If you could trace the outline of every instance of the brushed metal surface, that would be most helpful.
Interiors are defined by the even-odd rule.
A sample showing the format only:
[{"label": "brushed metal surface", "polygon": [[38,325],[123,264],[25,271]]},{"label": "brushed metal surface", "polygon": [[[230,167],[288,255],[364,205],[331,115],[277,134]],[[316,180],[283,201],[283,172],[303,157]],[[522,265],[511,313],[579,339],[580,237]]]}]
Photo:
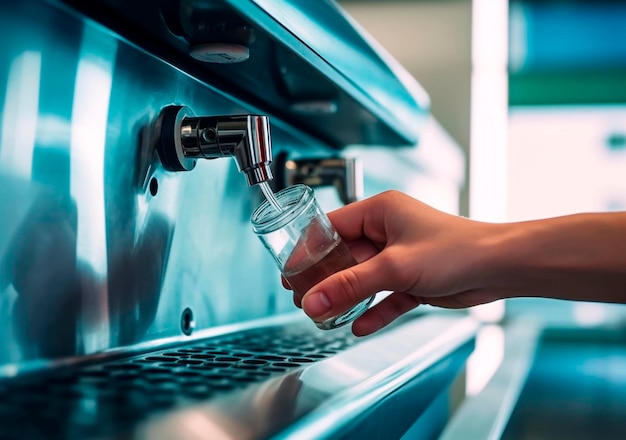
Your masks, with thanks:
[{"label": "brushed metal surface", "polygon": [[[39,0],[0,4],[0,27],[10,36],[0,50],[0,102],[2,113],[0,135],[0,365],[17,365],[29,360],[81,355],[181,334],[181,313],[191,308],[197,330],[219,325],[293,311],[291,296],[283,292],[277,271],[249,227],[249,215],[261,199],[258,189],[249,189],[232,158],[204,161],[189,173],[171,173],[162,169],[155,147],[155,130],[153,123],[162,108],[171,104],[188,105],[204,115],[260,113],[125,42],[113,33],[71,11]],[[271,117],[274,151],[297,148],[324,155],[327,147]]]},{"label": "brushed metal surface", "polygon": [[123,0],[61,0],[179,68],[248,102],[252,102],[338,149],[350,144],[362,144],[396,146],[416,145],[429,110],[430,102],[427,94],[412,76],[378,45],[332,0],[135,0],[131,2]]},{"label": "brushed metal surface", "polygon": [[[159,130],[154,121],[167,105],[184,105],[203,115],[261,114],[269,116],[274,156],[285,152],[292,159],[338,157],[336,146],[322,142],[317,132],[306,133],[270,110],[259,108],[210,84],[210,76],[201,81],[72,9],[63,2],[36,0],[0,3],[0,27],[6,35],[0,51],[0,377],[90,355],[102,355],[118,348],[151,345],[178,338],[191,338],[207,329],[290,313],[296,310],[269,256],[251,230],[248,217],[261,200],[260,190],[248,187],[232,158],[202,161],[190,172],[173,173],[163,169],[156,150]],[[408,161],[406,151],[398,155],[378,149],[365,174],[381,171],[398,186],[429,171],[416,165],[422,160],[418,154]],[[452,187],[455,193],[457,174],[451,179],[436,179],[422,188]],[[317,194],[323,207],[334,207],[340,202],[335,192]],[[357,157],[371,147],[354,146],[349,154]],[[453,144],[444,142],[442,151],[456,150]],[[433,143],[421,152],[438,149]]]},{"label": "brushed metal surface", "polygon": [[181,439],[283,439],[400,438],[436,395],[448,386],[471,352],[477,324],[473,319],[461,314],[432,314],[410,320],[395,328],[372,336],[328,358],[307,365],[288,373],[215,398],[210,401],[187,407],[147,421],[128,433],[128,438],[141,439],[165,439],[175,437]]},{"label": "brushed metal surface", "polygon": [[426,410],[438,395],[445,394],[472,350],[477,323],[459,311],[434,315],[414,311],[383,331],[365,338],[355,338],[347,328],[322,333],[307,319],[300,315],[278,321],[270,319],[246,329],[233,327],[231,331],[196,341],[168,346],[155,351],[110,359],[103,359],[0,382],[0,438],[127,439],[202,439],[399,438]]}]

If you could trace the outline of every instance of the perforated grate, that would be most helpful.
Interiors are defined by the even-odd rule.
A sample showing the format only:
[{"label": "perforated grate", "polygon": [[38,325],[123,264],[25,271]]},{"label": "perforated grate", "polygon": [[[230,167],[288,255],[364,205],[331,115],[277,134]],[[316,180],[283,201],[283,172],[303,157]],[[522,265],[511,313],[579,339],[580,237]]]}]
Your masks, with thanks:
[{"label": "perforated grate", "polygon": [[325,333],[306,325],[287,326],[258,329],[222,336],[126,359],[91,365],[23,379],[0,382],[0,438],[89,438],[115,435],[123,432],[136,423],[160,411],[204,400],[271,377],[331,356],[358,342],[347,328]]}]

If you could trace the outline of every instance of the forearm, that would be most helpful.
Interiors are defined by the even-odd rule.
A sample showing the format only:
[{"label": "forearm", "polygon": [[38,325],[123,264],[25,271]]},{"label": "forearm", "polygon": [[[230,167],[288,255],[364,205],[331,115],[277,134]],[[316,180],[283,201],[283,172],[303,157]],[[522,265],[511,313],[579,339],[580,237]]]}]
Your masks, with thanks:
[{"label": "forearm", "polygon": [[503,297],[538,296],[577,300],[616,302],[626,303],[626,213],[605,213],[601,214],[579,214],[543,220],[495,225],[499,232],[487,244],[486,275],[493,290]]}]

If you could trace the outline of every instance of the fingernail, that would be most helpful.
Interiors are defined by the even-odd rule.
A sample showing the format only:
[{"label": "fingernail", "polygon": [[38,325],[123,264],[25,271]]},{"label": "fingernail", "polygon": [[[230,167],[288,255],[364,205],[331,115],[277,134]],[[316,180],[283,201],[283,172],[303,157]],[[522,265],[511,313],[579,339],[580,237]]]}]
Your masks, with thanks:
[{"label": "fingernail", "polygon": [[321,292],[314,292],[304,297],[302,302],[303,308],[307,314],[311,317],[317,317],[322,315],[331,309],[331,303],[329,299],[325,293]]}]

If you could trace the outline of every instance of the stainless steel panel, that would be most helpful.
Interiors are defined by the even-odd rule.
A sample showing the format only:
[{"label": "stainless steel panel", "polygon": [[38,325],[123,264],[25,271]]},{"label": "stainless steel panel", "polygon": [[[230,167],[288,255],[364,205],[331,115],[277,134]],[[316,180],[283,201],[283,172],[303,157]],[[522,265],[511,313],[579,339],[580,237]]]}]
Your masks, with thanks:
[{"label": "stainless steel panel", "polygon": [[446,390],[457,375],[472,349],[477,324],[463,314],[455,312],[437,315],[411,314],[384,331],[366,338],[356,338],[345,328],[330,332],[321,332],[302,316],[225,334],[188,344],[169,347],[147,354],[74,367],[0,384],[0,438],[10,437],[82,439],[86,438],[205,439],[399,438],[426,409],[434,398]]},{"label": "stainless steel panel", "polygon": [[459,409],[441,435],[441,440],[460,440],[470,438],[478,438],[488,440],[497,440],[501,438],[528,376],[543,326],[539,321],[530,319],[522,319],[509,324],[505,327],[505,351],[502,362],[493,376],[483,390],[478,394],[464,401]]},{"label": "stainless steel panel", "polygon": [[[164,106],[187,105],[198,115],[268,114],[275,157],[284,153],[289,159],[338,157],[337,142],[324,143],[318,132],[300,132],[302,126],[283,110],[273,114],[239,99],[241,94],[214,88],[211,75],[204,72],[204,81],[192,76],[198,70],[183,71],[69,7],[66,2],[26,1],[0,3],[0,26],[7,36],[0,49],[0,378],[14,376],[23,372],[102,356],[116,350],[153,348],[172,341],[180,342],[210,329],[294,312],[291,295],[283,290],[277,270],[249,227],[249,215],[262,198],[259,190],[250,188],[231,157],[201,162],[192,171],[177,173],[164,170],[157,153],[158,132],[155,122]],[[354,146],[348,153],[354,157],[371,150],[375,171],[386,174],[385,183],[374,186],[377,191],[394,182],[404,184],[411,175],[433,173],[418,166],[431,149],[412,149],[412,166],[407,166],[406,155],[381,154],[368,146]],[[330,193],[319,190],[318,197],[325,208],[341,203],[334,188]],[[457,175],[444,184],[454,187]]]},{"label": "stainless steel panel", "polygon": [[[278,274],[248,225],[249,215],[261,197],[256,189],[249,189],[232,159],[205,160],[189,173],[164,172],[156,152],[153,122],[163,107],[170,104],[189,105],[197,114],[212,115],[257,113],[261,112],[210,87],[132,45],[106,29],[63,7],[30,0],[0,4],[0,26],[8,36],[0,50],[0,102],[2,114],[0,129],[0,324],[0,374],[12,374],[16,366],[25,367],[25,361],[72,356],[181,335],[186,331],[292,311],[292,300],[280,285]],[[270,115],[275,152],[300,149],[316,154],[327,154],[328,148]]]},{"label": "stainless steel panel", "polygon": [[137,0],[130,2],[123,0],[63,0],[67,3],[144,48],[199,78],[270,112],[339,149],[351,144],[403,146],[416,144],[430,105],[428,95],[414,79],[345,14],[334,0],[161,0]]},{"label": "stainless steel panel", "polygon": [[[197,115],[214,116],[256,114],[269,116],[274,153],[294,160],[336,158],[348,140],[404,142],[412,133],[391,129],[380,116],[375,119],[363,104],[347,91],[354,83],[341,89],[343,116],[317,130],[328,114],[312,120],[290,107],[267,105],[272,92],[256,99],[232,87],[219,88],[230,71],[200,70],[172,55],[154,39],[152,47],[134,33],[120,35],[81,14],[105,4],[125,7],[128,2],[53,2],[26,0],[0,4],[0,27],[8,37],[0,49],[0,391],[2,427],[12,426],[16,433],[82,438],[81,433],[116,434],[119,421],[137,438],[178,437],[200,411],[206,421],[227,424],[226,435],[245,425],[253,437],[315,435],[325,430],[343,429],[389,397],[396,403],[399,389],[411,381],[432,377],[429,372],[450,374],[468,355],[476,324],[458,315],[421,318],[370,339],[355,339],[347,328],[335,333],[321,333],[293,306],[270,257],[249,228],[249,215],[261,199],[260,190],[248,187],[233,158],[199,161],[191,172],[169,172],[163,167],[157,152],[160,130],[155,121],[166,105],[188,106]],[[315,340],[297,354],[282,349],[292,336],[286,329],[293,323]],[[259,348],[268,349],[276,340],[279,352],[265,356],[286,357],[285,365],[243,362]],[[425,169],[399,168],[390,154],[376,161],[376,167],[393,169],[396,182]],[[207,337],[222,351],[231,346],[230,360],[210,358]],[[241,390],[231,381],[209,376],[217,369],[225,377],[234,372],[238,382],[261,381]],[[323,207],[339,200],[335,191],[317,194]],[[50,433],[27,417],[31,413],[57,430]],[[143,418],[161,404],[165,411],[156,418]],[[102,10],[102,23],[121,16]],[[363,349],[333,355],[359,342]],[[356,123],[342,127],[353,109]],[[83,3],[80,14],[67,4]],[[174,362],[166,352],[171,348],[178,353]],[[350,154],[358,156],[362,148],[356,145]]]}]

